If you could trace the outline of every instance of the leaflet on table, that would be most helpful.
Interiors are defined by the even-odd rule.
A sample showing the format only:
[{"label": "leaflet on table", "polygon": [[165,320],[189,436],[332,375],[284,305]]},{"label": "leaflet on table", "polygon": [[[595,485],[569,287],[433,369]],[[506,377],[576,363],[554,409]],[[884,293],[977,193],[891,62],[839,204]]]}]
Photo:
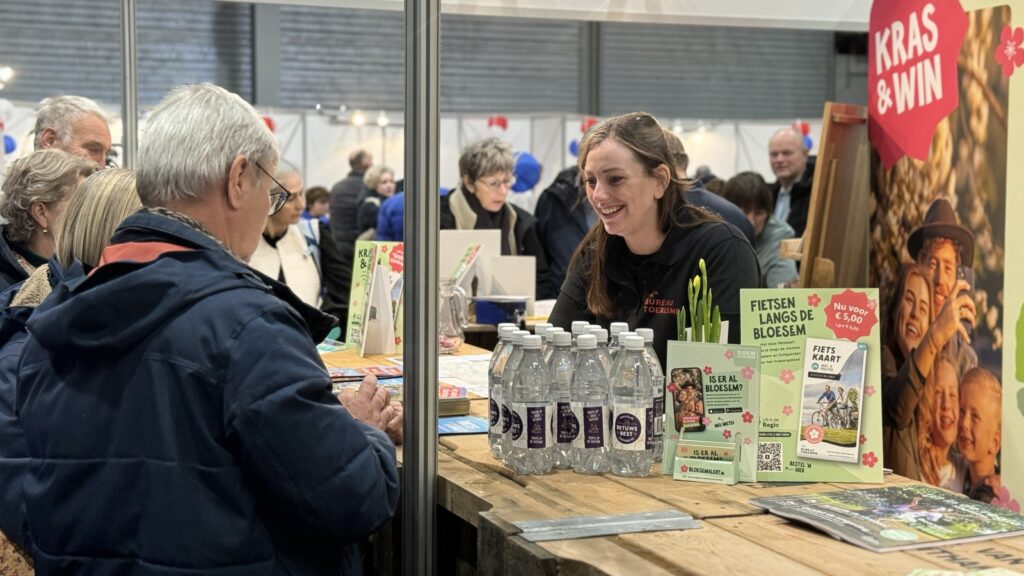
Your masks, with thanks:
[{"label": "leaflet on table", "polygon": [[[741,291],[741,343],[760,347],[761,374],[757,479],[763,482],[792,481],[881,483],[883,478],[882,441],[881,372],[879,346],[878,289],[840,289],[746,289]],[[805,458],[798,451],[798,443],[802,430],[805,349],[808,338],[832,339],[866,345],[863,381],[857,400],[860,404],[860,429],[856,436],[856,460],[852,463]]]},{"label": "leaflet on table", "polygon": [[438,435],[444,435],[485,434],[488,430],[488,423],[486,419],[475,416],[457,416],[453,417],[443,417],[438,419]]},{"label": "leaflet on table", "polygon": [[438,379],[444,382],[465,388],[477,397],[486,398],[488,394],[488,369],[491,356],[486,354],[478,355],[444,355],[439,358],[438,367]]},{"label": "leaflet on table", "polygon": [[351,381],[360,381],[366,376],[371,374],[377,377],[378,381],[384,379],[400,377],[404,374],[401,366],[370,366],[357,368],[345,367],[329,367],[328,371],[332,381],[338,382]]},{"label": "leaflet on table", "polygon": [[757,347],[737,345],[667,341],[665,408],[666,412],[665,431],[662,461],[662,473],[672,475],[677,445],[680,440],[723,441],[735,442],[739,450],[737,481],[752,482],[757,480],[756,464],[758,431],[757,418],[759,402],[759,351]]},{"label": "leaflet on table", "polygon": [[802,457],[853,463],[857,463],[860,433],[860,400],[862,396],[867,344],[847,341],[807,338],[805,346],[800,431],[797,453]]},{"label": "leaflet on table", "polygon": [[876,552],[884,552],[946,546],[950,544],[1005,537],[1024,533],[1024,516],[1009,510],[974,500],[923,484],[906,484],[879,488],[834,491],[809,495],[783,496],[751,499],[752,504],[766,509],[773,514],[808,524],[836,538]]}]

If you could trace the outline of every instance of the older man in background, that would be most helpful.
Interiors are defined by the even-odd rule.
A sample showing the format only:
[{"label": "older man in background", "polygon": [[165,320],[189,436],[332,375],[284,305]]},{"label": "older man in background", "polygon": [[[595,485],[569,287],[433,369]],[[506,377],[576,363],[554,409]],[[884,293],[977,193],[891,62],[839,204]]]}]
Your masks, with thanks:
[{"label": "older man in background", "polygon": [[108,121],[99,105],[86,97],[68,95],[44,99],[40,104],[36,114],[35,135],[34,145],[36,149],[57,148],[74,155],[92,160],[101,168],[105,167],[107,155],[111,148],[112,142]]},{"label": "older man in background", "polygon": [[401,413],[371,377],[340,404],[315,346],[328,331],[333,319],[304,304],[288,288],[246,266],[268,218],[289,196],[270,191],[279,156],[275,140],[256,111],[238,96],[208,84],[175,88],[151,113],[139,147],[138,192],[145,208],[122,223],[92,274],[60,285],[33,315],[19,373],[18,408],[31,461],[23,488],[35,570],[47,574],[202,574],[223,576],[299,574],[359,574],[361,565],[357,544],[388,521],[397,509],[398,483],[393,437],[400,435]]},{"label": "older man in background", "polygon": [[784,128],[775,132],[769,141],[769,151],[771,167],[777,179],[771,186],[774,203],[774,217],[781,222],[788,223],[794,230],[796,237],[801,237],[806,227],[814,174],[814,159],[809,156],[809,151],[805,145],[803,135],[791,128]]},{"label": "older man in background", "polygon": [[363,181],[366,172],[373,164],[373,155],[366,150],[360,149],[351,153],[349,157],[350,171],[348,175],[332,187],[330,195],[330,214],[332,235],[342,251],[342,255],[351,257],[356,239],[359,233],[357,222],[358,204],[366,188]]}]

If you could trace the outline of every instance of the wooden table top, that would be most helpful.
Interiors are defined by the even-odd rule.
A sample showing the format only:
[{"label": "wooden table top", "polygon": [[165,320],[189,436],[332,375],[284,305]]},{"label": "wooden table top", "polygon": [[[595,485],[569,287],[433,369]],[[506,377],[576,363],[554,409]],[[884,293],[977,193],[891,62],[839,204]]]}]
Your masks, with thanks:
[{"label": "wooden table top", "polygon": [[[750,498],[879,486],[863,484],[798,483],[721,485],[678,481],[660,475],[649,478],[621,478],[610,475],[588,476],[560,470],[544,476],[519,476],[491,456],[486,435],[442,436],[438,456],[438,504],[478,529],[478,573],[485,574],[605,574],[627,576],[673,574],[843,574],[885,574],[904,575],[918,568],[969,571],[995,567],[1024,571],[1024,537],[1005,538],[908,552],[874,553],[834,539],[821,532],[781,519],[749,504]],[[700,530],[653,532],[532,544],[517,536],[518,530],[510,522],[587,515],[604,515],[661,510],[668,508],[681,509],[700,521]],[[386,364],[384,356],[361,358],[345,351],[324,355],[327,366],[361,367]],[[891,474],[885,480],[887,485],[914,482]],[[474,401],[473,413],[486,415],[486,401]],[[487,351],[464,346],[462,354],[483,353]],[[443,554],[443,535],[438,542]]]}]

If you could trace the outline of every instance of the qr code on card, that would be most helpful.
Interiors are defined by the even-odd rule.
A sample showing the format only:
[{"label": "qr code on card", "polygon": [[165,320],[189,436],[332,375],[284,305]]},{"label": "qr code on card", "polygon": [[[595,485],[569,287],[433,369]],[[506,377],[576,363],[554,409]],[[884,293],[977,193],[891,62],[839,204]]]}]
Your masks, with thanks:
[{"label": "qr code on card", "polygon": [[758,472],[783,472],[783,465],[782,442],[760,442],[758,446]]}]

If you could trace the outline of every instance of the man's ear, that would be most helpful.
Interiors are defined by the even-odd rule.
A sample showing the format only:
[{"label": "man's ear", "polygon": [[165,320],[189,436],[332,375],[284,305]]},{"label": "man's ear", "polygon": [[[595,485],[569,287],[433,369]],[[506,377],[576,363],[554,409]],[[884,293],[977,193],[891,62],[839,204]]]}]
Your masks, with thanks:
[{"label": "man's ear", "polygon": [[40,138],[40,143],[41,149],[44,149],[56,147],[58,140],[56,132],[51,128],[44,128]]},{"label": "man's ear", "polygon": [[671,181],[671,172],[666,164],[661,164],[654,170],[653,177],[657,180],[658,186],[655,195],[655,199],[661,199],[664,195]]},{"label": "man's ear", "polygon": [[236,209],[240,208],[242,204],[244,192],[244,178],[251,178],[250,174],[245,173],[253,168],[247,158],[243,155],[237,155],[230,165],[225,192],[227,205],[231,208]]}]

